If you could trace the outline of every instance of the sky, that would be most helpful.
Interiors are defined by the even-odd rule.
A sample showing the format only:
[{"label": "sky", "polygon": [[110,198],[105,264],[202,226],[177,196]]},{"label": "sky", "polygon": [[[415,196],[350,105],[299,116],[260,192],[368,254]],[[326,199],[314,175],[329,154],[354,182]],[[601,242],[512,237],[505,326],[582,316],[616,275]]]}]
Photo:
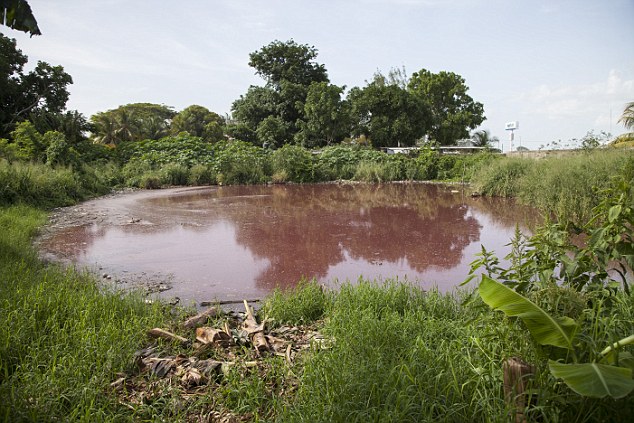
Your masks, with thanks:
[{"label": "sky", "polygon": [[40,61],[62,66],[74,78],[68,108],[89,115],[130,103],[146,102],[170,105],[177,111],[196,103],[220,114],[231,113],[231,104],[251,86],[265,84],[248,65],[249,54],[276,40],[291,40],[317,48],[317,62],[325,65],[332,84],[364,87],[377,70],[387,74],[391,68],[404,68],[409,75],[422,69],[453,72],[463,77],[473,99],[484,105],[486,119],[479,129],[487,129],[509,148],[509,133],[504,130],[506,122],[518,121],[513,149],[520,145],[533,150],[557,141],[565,142],[603,131],[616,135],[627,132],[618,121],[627,103],[634,101],[634,0],[359,0],[355,1],[297,0],[166,1],[162,0],[29,0],[43,35],[32,37],[1,25],[0,32],[17,40],[18,47],[29,59],[28,69]]}]

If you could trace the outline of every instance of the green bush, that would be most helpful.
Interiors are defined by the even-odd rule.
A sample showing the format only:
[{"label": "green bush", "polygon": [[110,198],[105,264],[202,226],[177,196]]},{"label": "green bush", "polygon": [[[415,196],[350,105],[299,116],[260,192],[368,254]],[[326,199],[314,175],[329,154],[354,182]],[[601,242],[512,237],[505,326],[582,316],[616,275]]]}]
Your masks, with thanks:
[{"label": "green bush", "polygon": [[634,168],[634,153],[627,151],[620,151],[595,149],[591,151],[570,153],[563,156],[540,159],[510,157],[484,162],[473,177],[473,188],[484,195],[511,197],[517,197],[522,203],[534,206],[549,216],[564,217],[576,222],[584,221],[591,213],[593,207],[597,206],[601,198],[599,192],[608,187],[612,176],[627,173],[629,168]]},{"label": "green bush", "polygon": [[169,164],[161,168],[160,172],[160,180],[162,185],[187,185],[189,180],[189,170],[186,166],[178,164]]},{"label": "green bush", "polygon": [[385,181],[386,166],[380,163],[365,161],[361,161],[357,166],[354,174],[352,179],[357,181],[361,181],[371,183],[379,183]]},{"label": "green bush", "polygon": [[41,164],[15,162],[10,164],[5,160],[0,160],[0,205],[27,204],[47,208],[73,204],[95,194],[84,184],[90,180],[84,179],[69,168],[60,167],[56,168]]},{"label": "green bush", "polygon": [[222,142],[217,144],[215,148],[215,157],[211,167],[216,174],[218,183],[231,185],[232,184],[258,184],[266,182],[270,179],[271,174],[268,154],[266,150],[248,143],[240,141]]},{"label": "green bush", "polygon": [[285,175],[285,180],[299,183],[312,182],[315,180],[314,161],[313,154],[308,150],[300,146],[287,144],[275,151],[270,156],[273,174],[281,175]]},{"label": "green bush", "polygon": [[505,158],[489,163],[485,166],[481,167],[474,177],[473,185],[475,190],[480,193],[485,195],[492,196],[511,197],[516,196],[520,193],[520,181],[529,171],[534,162],[531,160],[519,158]]},{"label": "green bush", "polygon": [[196,164],[189,171],[189,175],[188,184],[196,186],[205,185],[209,185],[216,182],[216,176],[209,165]]}]

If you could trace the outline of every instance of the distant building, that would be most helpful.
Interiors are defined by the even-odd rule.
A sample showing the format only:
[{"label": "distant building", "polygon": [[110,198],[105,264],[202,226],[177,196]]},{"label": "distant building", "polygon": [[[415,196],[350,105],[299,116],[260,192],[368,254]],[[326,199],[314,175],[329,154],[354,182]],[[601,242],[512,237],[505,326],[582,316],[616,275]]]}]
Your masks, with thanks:
[{"label": "distant building", "polygon": [[[443,154],[468,154],[486,151],[489,151],[495,153],[501,153],[500,149],[488,147],[476,147],[472,145],[458,145],[454,146],[431,147],[432,150],[437,150]],[[380,149],[387,154],[408,154],[420,150],[420,147],[384,147]]]}]

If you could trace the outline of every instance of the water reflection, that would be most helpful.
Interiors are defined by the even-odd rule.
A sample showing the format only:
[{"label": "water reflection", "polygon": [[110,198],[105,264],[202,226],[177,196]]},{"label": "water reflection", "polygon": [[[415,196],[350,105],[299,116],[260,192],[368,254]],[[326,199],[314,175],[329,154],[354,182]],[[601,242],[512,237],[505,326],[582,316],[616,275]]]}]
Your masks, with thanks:
[{"label": "water reflection", "polygon": [[174,275],[174,289],[167,294],[195,300],[244,295],[262,295],[277,286],[292,286],[303,277],[315,277],[326,283],[336,280],[355,280],[361,275],[372,278],[407,278],[426,286],[436,284],[445,291],[462,281],[481,243],[503,256],[516,224],[525,222],[533,216],[530,211],[507,201],[467,197],[462,191],[447,187],[421,184],[389,184],[385,185],[303,185],[196,188],[135,193],[116,199],[102,199],[90,203],[90,215],[105,213],[111,218],[103,222],[62,230],[46,242],[45,249],[59,256],[67,257],[81,264],[97,264],[114,271],[135,273],[148,272]]}]

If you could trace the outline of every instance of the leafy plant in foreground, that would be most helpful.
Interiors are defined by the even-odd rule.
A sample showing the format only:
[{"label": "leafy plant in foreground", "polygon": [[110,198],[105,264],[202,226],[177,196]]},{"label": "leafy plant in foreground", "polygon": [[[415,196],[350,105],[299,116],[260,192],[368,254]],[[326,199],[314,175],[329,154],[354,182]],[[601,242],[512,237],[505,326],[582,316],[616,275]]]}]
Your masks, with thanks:
[{"label": "leafy plant in foreground", "polygon": [[605,349],[599,354],[600,358],[599,362],[583,363],[578,363],[575,345],[579,331],[579,324],[574,320],[568,317],[554,317],[534,303],[503,284],[495,281],[484,275],[478,290],[483,301],[493,308],[503,311],[506,315],[520,318],[526,325],[534,339],[539,345],[550,345],[568,350],[574,362],[570,364],[549,360],[548,364],[551,372],[555,377],[563,379],[568,386],[580,395],[599,398],[610,396],[616,399],[624,397],[634,390],[634,382],[632,378],[634,367],[634,357],[628,352],[619,352],[620,347],[634,343],[634,335],[628,336]]},{"label": "leafy plant in foreground", "polygon": [[602,292],[604,288],[615,289],[622,285],[624,291],[629,294],[630,290],[627,275],[634,267],[634,184],[623,177],[613,181],[612,186],[602,192],[603,199],[593,210],[593,217],[585,224],[579,226],[570,221],[548,222],[531,237],[526,237],[517,230],[514,238],[511,243],[512,251],[505,258],[511,262],[511,266],[507,268],[501,267],[497,258],[483,247],[478,259],[472,263],[469,277],[465,283],[473,279],[479,269],[484,268],[488,276],[500,280],[520,293],[524,293],[552,287],[559,284],[572,288],[578,292],[587,291]]},{"label": "leafy plant in foreground", "polygon": [[[633,327],[625,318],[626,327],[618,327],[619,319],[617,305],[621,299],[631,297],[627,276],[634,263],[632,181],[625,176],[613,182],[612,187],[603,192],[605,198],[593,209],[594,217],[580,228],[570,222],[549,223],[531,238],[524,238],[518,230],[508,257],[512,265],[507,269],[501,266],[497,258],[483,248],[481,258],[472,264],[470,280],[475,276],[475,271],[483,267],[487,274],[482,276],[478,292],[485,303],[511,317],[519,317],[525,324],[537,344],[548,347],[543,349],[548,357],[548,367],[552,375],[563,380],[574,392],[584,396],[599,398],[609,396],[616,399],[626,397],[634,388],[634,357],[622,347],[634,343]],[[584,308],[575,319],[566,316],[557,317],[527,297],[545,300],[544,305],[549,309],[559,311],[567,299],[562,294],[572,292],[585,298]],[[599,352],[597,347],[608,342],[612,344]],[[572,242],[570,233],[584,236]],[[628,335],[615,342],[624,332]],[[493,277],[499,278],[502,282],[494,281]],[[548,291],[556,294],[548,297]],[[624,290],[619,294],[620,285]]]}]

